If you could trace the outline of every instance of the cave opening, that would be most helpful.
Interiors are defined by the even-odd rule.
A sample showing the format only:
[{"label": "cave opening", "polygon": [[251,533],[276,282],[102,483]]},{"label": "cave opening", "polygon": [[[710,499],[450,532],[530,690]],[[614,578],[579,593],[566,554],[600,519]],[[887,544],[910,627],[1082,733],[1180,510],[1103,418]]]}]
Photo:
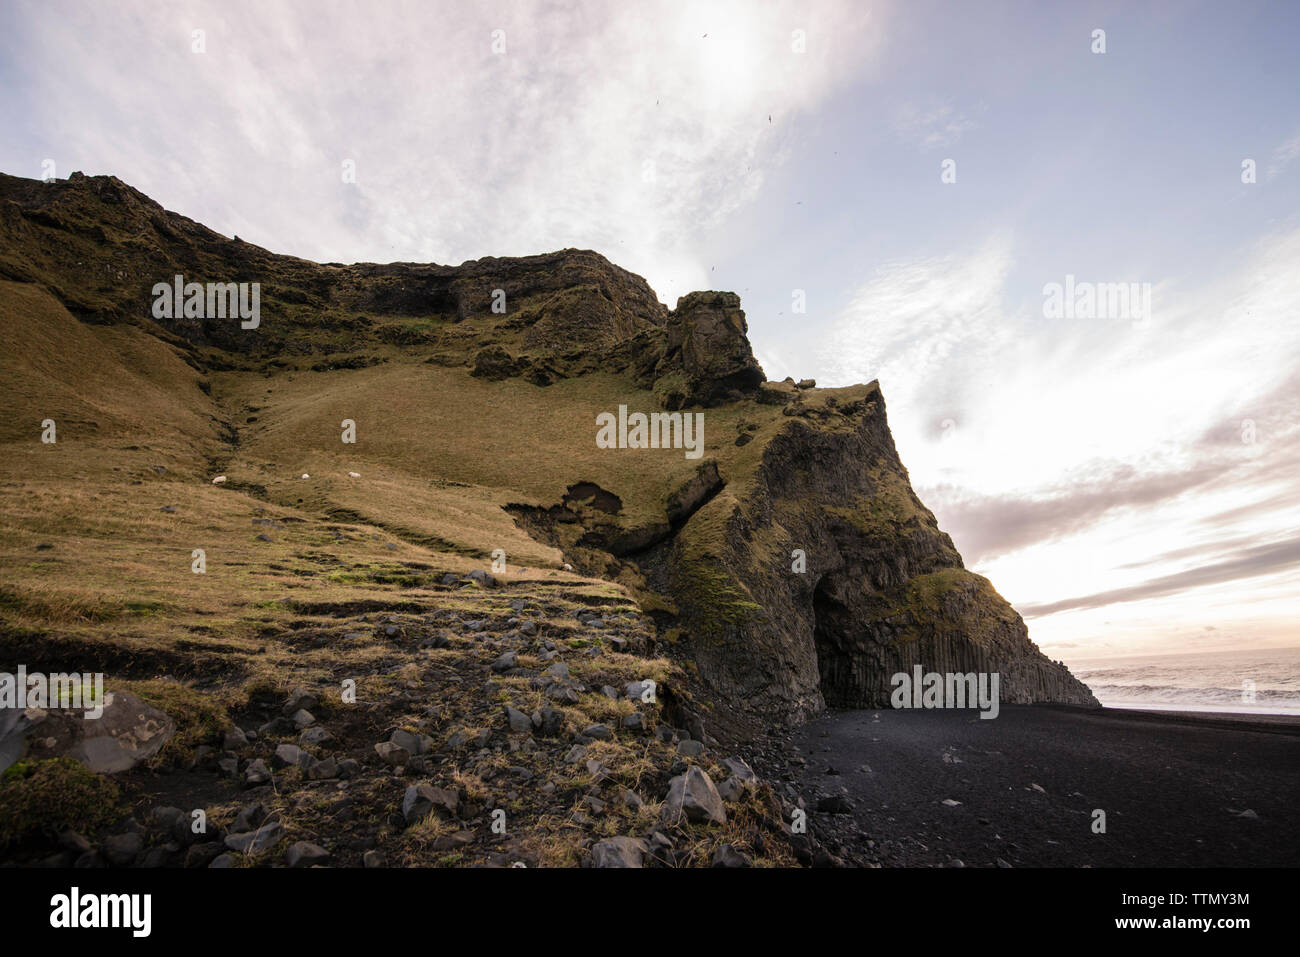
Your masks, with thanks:
[{"label": "cave opening", "polygon": [[820,690],[827,705],[832,707],[855,708],[864,707],[863,664],[860,655],[855,654],[851,637],[852,617],[848,609],[835,595],[835,581],[828,575],[819,580],[813,595],[813,625],[815,649],[818,665]]}]

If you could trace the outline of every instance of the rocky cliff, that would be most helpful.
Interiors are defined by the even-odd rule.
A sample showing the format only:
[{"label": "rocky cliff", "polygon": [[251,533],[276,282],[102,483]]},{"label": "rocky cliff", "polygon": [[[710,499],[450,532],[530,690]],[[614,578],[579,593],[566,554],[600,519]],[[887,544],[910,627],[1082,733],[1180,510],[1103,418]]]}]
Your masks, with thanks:
[{"label": "rocky cliff", "polygon": [[[889,433],[883,396],[876,384],[821,390],[809,383],[767,383],[752,354],[739,298],[729,292],[694,292],[667,310],[644,281],[591,251],[569,250],[517,259],[483,259],[456,266],[319,264],[273,254],[173,214],[114,178],[74,176],[51,184],[0,175],[0,279],[45,289],[84,323],[133,327],[174,348],[210,392],[212,377],[228,376],[229,391],[207,415],[221,425],[223,447],[202,453],[270,501],[366,517],[427,547],[486,558],[504,532],[489,512],[509,520],[581,574],[607,579],[635,597],[656,622],[655,647],[686,666],[699,709],[715,727],[741,736],[772,720],[799,721],[825,707],[886,707],[890,676],[918,664],[931,671],[1000,671],[1003,701],[1097,704],[1086,687],[1035,648],[1021,619],[987,580],[966,570],[953,544],[914,493]],[[308,400],[254,400],[240,376],[258,376],[283,393],[295,378],[314,375],[318,397],[349,377],[345,394],[385,407],[408,389],[426,386],[418,413],[433,416],[430,427],[374,445],[374,464],[416,479],[402,495],[351,500],[331,486],[304,496],[277,484],[286,434],[302,428]],[[698,462],[671,450],[641,450],[635,465],[592,448],[592,413],[624,401],[645,412],[705,413],[707,448]],[[151,288],[179,273],[187,280],[261,283],[262,318],[256,331],[215,317],[153,318]],[[502,413],[546,415],[535,433],[506,432],[487,418],[465,425],[460,393],[471,390]],[[412,443],[442,441],[449,420],[461,422],[446,455],[422,457]],[[498,464],[490,479],[451,453],[480,448]],[[417,488],[436,486],[443,498],[413,510]],[[333,429],[339,413],[333,406],[319,414]]]}]

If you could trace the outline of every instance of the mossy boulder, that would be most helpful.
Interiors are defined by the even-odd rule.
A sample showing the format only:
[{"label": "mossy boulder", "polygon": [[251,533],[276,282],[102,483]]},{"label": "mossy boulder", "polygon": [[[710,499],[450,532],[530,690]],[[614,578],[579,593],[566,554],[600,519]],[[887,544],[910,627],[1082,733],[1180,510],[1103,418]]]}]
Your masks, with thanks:
[{"label": "mossy boulder", "polygon": [[66,830],[88,833],[116,819],[121,814],[118,804],[120,792],[116,784],[107,777],[89,771],[84,765],[70,758],[60,757],[46,760],[17,763],[0,776],[0,847],[37,834],[56,835]]}]

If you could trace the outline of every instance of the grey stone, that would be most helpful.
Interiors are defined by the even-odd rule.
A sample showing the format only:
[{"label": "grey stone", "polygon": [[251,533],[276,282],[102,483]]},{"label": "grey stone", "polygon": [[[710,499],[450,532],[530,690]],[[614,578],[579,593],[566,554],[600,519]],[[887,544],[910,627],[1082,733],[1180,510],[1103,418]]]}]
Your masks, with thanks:
[{"label": "grey stone", "polygon": [[734,845],[728,843],[718,847],[712,858],[712,866],[716,868],[745,868],[752,867],[752,858],[738,850]]},{"label": "grey stone", "polygon": [[677,747],[676,752],[678,756],[683,757],[698,758],[702,756],[704,751],[704,746],[702,742],[692,739],[680,741]]},{"label": "grey stone", "polygon": [[317,725],[303,731],[298,740],[300,746],[317,746],[333,740],[333,735],[324,727]]},{"label": "grey stone", "polygon": [[272,775],[270,771],[263,760],[259,758],[249,762],[244,773],[245,779],[245,783],[251,786],[255,786],[267,783],[272,780]]},{"label": "grey stone", "polygon": [[390,737],[390,742],[414,755],[420,755],[428,753],[432,748],[432,740],[426,735],[418,735],[399,728]]},{"label": "grey stone", "polygon": [[457,793],[449,789],[423,784],[408,787],[403,798],[402,813],[408,826],[418,823],[437,809],[449,816],[455,816],[459,806],[459,797]]},{"label": "grey stone", "polygon": [[308,754],[295,744],[283,743],[276,747],[272,760],[273,766],[277,768],[300,765],[304,763],[304,757]]},{"label": "grey stone", "polygon": [[708,774],[698,767],[690,767],[686,773],[671,779],[669,792],[665,798],[664,815],[668,818],[683,814],[691,821],[724,824],[726,820],[725,806],[714,784]]},{"label": "grey stone", "polygon": [[737,757],[730,757],[722,760],[722,765],[730,771],[733,776],[748,784],[756,784],[758,780],[757,776],[746,762]]},{"label": "grey stone", "polygon": [[310,710],[319,706],[319,701],[316,695],[308,689],[300,687],[292,692],[285,702],[282,708],[282,714],[287,717],[293,715],[300,710]]},{"label": "grey stone", "polygon": [[638,837],[607,837],[591,846],[591,867],[639,867],[646,852],[646,843]]},{"label": "grey stone", "polygon": [[293,844],[286,853],[286,863],[290,869],[303,868],[329,863],[330,857],[329,852],[320,846],[309,842],[304,841]]},{"label": "grey stone", "polygon": [[224,840],[225,847],[229,850],[244,854],[255,854],[265,850],[275,844],[283,837],[284,829],[278,821],[270,821],[260,826],[254,831],[238,834],[227,834]]},{"label": "grey stone", "polygon": [[306,769],[306,777],[311,780],[324,780],[337,777],[339,773],[339,767],[336,759],[331,757],[314,763]]},{"label": "grey stone", "polygon": [[817,805],[817,810],[822,813],[839,814],[850,814],[854,809],[854,804],[847,796],[840,794],[826,796],[820,799]]},{"label": "grey stone", "polygon": [[139,834],[130,832],[122,834],[110,836],[103,841],[103,854],[110,864],[121,867],[131,865],[139,854],[143,847],[143,839]]},{"label": "grey stone", "polygon": [[396,768],[406,764],[410,757],[410,752],[405,749],[388,741],[375,744],[374,749],[382,760]]},{"label": "grey stone", "polygon": [[229,833],[235,834],[248,832],[259,826],[266,819],[266,811],[261,803],[253,803],[241,810],[229,828]]},{"label": "grey stone", "polygon": [[622,836],[600,840],[592,848],[592,866],[598,868],[642,868],[643,857],[646,850],[645,840]]},{"label": "grey stone", "polygon": [[505,706],[504,711],[510,728],[512,732],[521,733],[526,733],[531,732],[533,726],[530,716],[510,706]]},{"label": "grey stone", "polygon": [[544,737],[556,737],[563,732],[565,725],[565,716],[562,711],[548,707],[542,707],[537,714],[538,721],[533,722],[539,734]]}]

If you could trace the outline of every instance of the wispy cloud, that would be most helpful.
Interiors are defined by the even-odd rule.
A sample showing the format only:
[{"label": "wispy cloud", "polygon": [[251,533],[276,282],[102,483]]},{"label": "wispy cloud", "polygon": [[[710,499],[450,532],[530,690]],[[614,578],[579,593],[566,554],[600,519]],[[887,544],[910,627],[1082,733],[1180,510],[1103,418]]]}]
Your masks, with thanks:
[{"label": "wispy cloud", "polygon": [[[281,252],[334,261],[403,259],[454,263],[487,255],[529,254],[568,246],[593,247],[647,277],[664,298],[707,285],[708,268],[698,245],[709,229],[752,200],[767,174],[787,153],[783,120],[814,108],[848,79],[869,66],[878,40],[869,6],[844,0],[820,5],[681,2],[636,5],[418,2],[115,4],[30,3],[11,11],[4,52],[30,79],[15,107],[38,123],[61,176],[76,168],[114,174],[195,219]],[[4,156],[11,171],[40,176],[37,158]],[[193,30],[204,30],[205,53],[193,53]],[[342,182],[343,162],[355,163],[355,184]],[[77,64],[76,70],[50,69],[53,63]]]},{"label": "wispy cloud", "polygon": [[1041,617],[1069,610],[1103,607],[1180,593],[1192,588],[1252,578],[1294,568],[1300,565],[1300,538],[1280,542],[1249,547],[1232,559],[1157,578],[1132,586],[1040,605],[1022,605],[1020,611],[1027,617]]},{"label": "wispy cloud", "polygon": [[894,129],[903,139],[918,144],[923,150],[955,145],[964,135],[977,127],[977,123],[949,103],[932,101],[926,105],[907,103],[897,109],[894,118]]},{"label": "wispy cloud", "polygon": [[1300,473],[1300,331],[1293,319],[1300,310],[1300,230],[1272,235],[1240,253],[1230,271],[1206,283],[1155,281],[1157,310],[1149,322],[1048,321],[1032,307],[1043,280],[1017,260],[1013,239],[1001,235],[966,252],[884,265],[865,281],[827,338],[824,359],[836,384],[880,378],[897,444],[920,494],[966,556],[1029,616],[1132,604],[1294,570],[1294,549],[1268,543],[1280,530],[1300,527],[1300,495],[1295,494],[1295,475]]},{"label": "wispy cloud", "polygon": [[1285,170],[1300,154],[1300,132],[1298,132],[1273,150],[1270,163],[1266,171],[1266,180],[1273,180]]}]

